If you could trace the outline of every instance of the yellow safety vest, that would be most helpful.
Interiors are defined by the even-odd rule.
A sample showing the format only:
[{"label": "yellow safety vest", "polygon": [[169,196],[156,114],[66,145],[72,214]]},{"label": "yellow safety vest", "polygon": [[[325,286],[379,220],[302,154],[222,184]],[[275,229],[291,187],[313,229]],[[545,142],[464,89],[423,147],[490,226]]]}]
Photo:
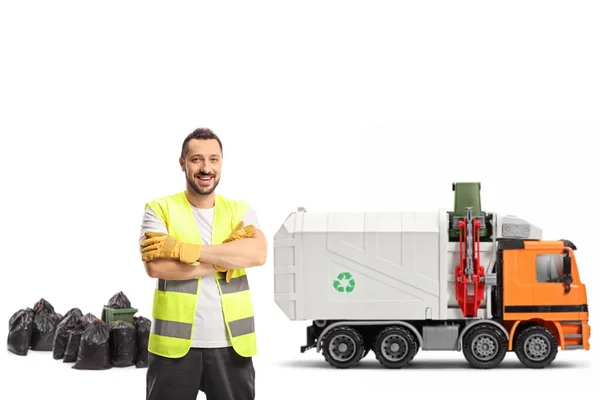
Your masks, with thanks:
[{"label": "yellow safety vest", "polygon": [[[194,324],[194,319],[200,286],[200,278],[191,280],[177,281],[159,279],[158,287],[155,291],[152,314],[153,320],[148,349],[151,353],[170,358],[178,358],[183,356],[190,350]],[[244,269],[235,269],[229,284],[225,282],[225,273],[216,272],[215,277],[219,290],[228,336],[235,351],[240,355],[246,357],[254,356],[257,352],[254,319],[254,311],[246,273]],[[183,242],[201,244],[202,240],[189,202],[184,191],[174,195],[166,196],[147,203],[166,226],[168,233]],[[244,215],[249,206],[244,201],[227,199],[217,194],[215,199],[214,216],[212,228],[212,244],[220,244],[228,237]]]}]

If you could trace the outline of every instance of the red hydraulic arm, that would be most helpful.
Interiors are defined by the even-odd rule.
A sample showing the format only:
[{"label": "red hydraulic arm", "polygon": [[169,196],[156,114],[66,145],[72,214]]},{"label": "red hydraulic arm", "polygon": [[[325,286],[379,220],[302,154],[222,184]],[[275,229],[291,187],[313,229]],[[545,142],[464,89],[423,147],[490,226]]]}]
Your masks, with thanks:
[{"label": "red hydraulic arm", "polygon": [[463,220],[459,221],[460,239],[459,250],[459,264],[455,269],[455,278],[456,298],[461,309],[464,317],[476,317],[478,309],[484,297],[485,286],[484,277],[485,273],[484,269],[480,264],[480,221],[473,219],[471,215],[471,209],[467,208],[467,216]]}]

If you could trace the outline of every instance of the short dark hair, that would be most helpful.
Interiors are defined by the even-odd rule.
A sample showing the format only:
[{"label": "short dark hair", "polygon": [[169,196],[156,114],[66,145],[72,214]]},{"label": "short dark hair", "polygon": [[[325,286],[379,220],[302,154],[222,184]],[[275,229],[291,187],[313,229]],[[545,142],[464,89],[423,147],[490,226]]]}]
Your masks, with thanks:
[{"label": "short dark hair", "polygon": [[223,148],[222,143],[219,137],[211,130],[207,128],[197,128],[191,133],[186,137],[182,145],[181,157],[185,159],[188,151],[188,144],[190,140],[195,139],[208,140],[213,139],[217,141],[220,147],[221,153],[223,153]]}]

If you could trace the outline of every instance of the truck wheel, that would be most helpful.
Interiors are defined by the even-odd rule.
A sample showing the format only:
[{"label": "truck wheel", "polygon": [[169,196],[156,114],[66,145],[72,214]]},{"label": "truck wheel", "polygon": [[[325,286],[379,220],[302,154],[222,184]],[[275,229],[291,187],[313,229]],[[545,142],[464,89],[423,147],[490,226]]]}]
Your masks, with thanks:
[{"label": "truck wheel", "polygon": [[344,369],[354,367],[362,358],[365,351],[362,335],[356,330],[352,328],[341,326],[333,329],[327,335],[323,343],[323,353],[326,361],[334,367]]},{"label": "truck wheel", "polygon": [[418,344],[413,334],[406,329],[401,327],[387,327],[380,332],[376,338],[373,350],[378,361],[386,368],[402,368],[408,365],[415,356],[418,350]]},{"label": "truck wheel", "polygon": [[471,366],[480,369],[489,369],[497,367],[505,358],[507,350],[507,339],[503,332],[494,325],[482,325],[474,327],[467,332],[463,340],[463,354]]},{"label": "truck wheel", "polygon": [[533,326],[523,330],[518,336],[515,348],[515,353],[522,364],[529,368],[543,368],[551,364],[557,355],[558,347],[556,338],[547,328],[540,326]]}]

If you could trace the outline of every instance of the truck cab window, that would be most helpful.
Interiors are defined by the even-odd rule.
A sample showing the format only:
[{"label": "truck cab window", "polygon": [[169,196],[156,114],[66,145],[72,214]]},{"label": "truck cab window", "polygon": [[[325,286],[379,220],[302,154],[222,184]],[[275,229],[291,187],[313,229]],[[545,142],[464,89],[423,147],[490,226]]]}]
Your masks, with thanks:
[{"label": "truck cab window", "polygon": [[562,254],[540,254],[536,256],[536,272],[537,282],[561,282],[564,276],[563,269]]}]

